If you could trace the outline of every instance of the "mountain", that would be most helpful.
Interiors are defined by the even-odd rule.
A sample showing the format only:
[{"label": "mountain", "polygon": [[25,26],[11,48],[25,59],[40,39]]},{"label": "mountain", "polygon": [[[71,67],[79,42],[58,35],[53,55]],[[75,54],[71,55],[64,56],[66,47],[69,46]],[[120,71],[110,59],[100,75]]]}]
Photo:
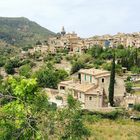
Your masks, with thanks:
[{"label": "mountain", "polygon": [[2,40],[8,43],[16,46],[20,46],[21,47],[34,45],[38,40],[42,41],[47,40],[47,39],[49,36],[53,36],[56,34],[51,31],[43,27],[42,27],[36,23],[28,19],[23,17],[15,18],[0,17],[0,40]]}]

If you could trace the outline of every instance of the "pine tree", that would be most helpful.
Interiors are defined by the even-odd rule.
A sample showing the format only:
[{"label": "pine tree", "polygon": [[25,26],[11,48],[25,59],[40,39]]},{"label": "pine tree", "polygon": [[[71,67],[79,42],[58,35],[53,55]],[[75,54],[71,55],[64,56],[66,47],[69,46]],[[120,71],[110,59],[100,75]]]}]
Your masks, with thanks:
[{"label": "pine tree", "polygon": [[109,102],[111,106],[114,106],[114,91],[115,77],[115,51],[114,49],[114,54],[112,64],[111,72],[110,79],[109,92]]}]

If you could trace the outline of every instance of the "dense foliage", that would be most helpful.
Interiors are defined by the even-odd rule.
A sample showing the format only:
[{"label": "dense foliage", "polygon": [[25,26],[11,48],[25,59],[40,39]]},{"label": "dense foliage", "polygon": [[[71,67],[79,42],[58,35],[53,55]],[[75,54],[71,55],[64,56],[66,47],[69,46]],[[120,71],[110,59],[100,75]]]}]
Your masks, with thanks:
[{"label": "dense foliage", "polygon": [[127,81],[125,84],[126,90],[128,93],[131,93],[133,84],[132,83],[131,81]]},{"label": "dense foliage", "polygon": [[83,122],[81,114],[80,104],[70,95],[68,97],[68,106],[62,109],[60,109],[52,108],[52,106],[48,101],[46,94],[45,94],[38,88],[37,83],[35,79],[28,79],[20,77],[9,77],[7,83],[8,81],[9,87],[9,92],[8,94],[2,93],[0,98],[1,100],[9,98],[10,100],[6,102],[0,102],[1,104],[0,112],[1,110],[0,119],[0,139],[9,140],[17,139],[20,140],[34,139],[41,140],[52,139],[71,140],[75,139],[76,140],[81,140],[87,138],[90,134],[89,130],[86,128]]},{"label": "dense foliage", "polygon": [[[119,46],[115,49],[116,59],[117,65],[118,63],[120,67],[121,66],[119,71],[119,67],[115,67],[118,68],[117,72],[118,71],[120,74],[121,67],[126,67],[128,71],[129,70],[132,70],[133,73],[139,73],[140,61],[139,62],[140,58],[140,49],[138,48],[129,47],[127,48],[123,48],[125,47],[121,45]],[[105,66],[105,69],[109,69],[109,67],[106,67],[109,65],[109,61],[112,59],[113,59],[113,49],[111,48],[107,48],[103,49],[102,47],[98,46],[93,46],[92,48],[88,49],[86,53],[90,54],[94,59],[93,62],[95,67],[99,68],[99,66],[100,68],[102,64],[104,69]]]},{"label": "dense foliage", "polygon": [[68,77],[68,73],[64,70],[62,69],[58,69],[58,70],[54,68],[51,64],[48,64],[46,67],[42,68],[38,71],[36,72],[35,76],[37,79],[37,83],[38,81],[39,86],[44,87],[53,88],[57,88],[57,86],[59,82],[64,80]]},{"label": "dense foliage", "polygon": [[134,110],[139,111],[140,113],[140,104],[136,104],[135,106],[134,104]]}]

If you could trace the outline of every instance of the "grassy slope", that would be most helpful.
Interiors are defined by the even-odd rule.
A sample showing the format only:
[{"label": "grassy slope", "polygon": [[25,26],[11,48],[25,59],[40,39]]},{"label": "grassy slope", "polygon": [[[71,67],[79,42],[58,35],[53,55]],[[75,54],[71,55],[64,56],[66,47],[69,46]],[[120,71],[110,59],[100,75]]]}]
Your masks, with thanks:
[{"label": "grassy slope", "polygon": [[108,120],[109,119],[105,119],[101,120],[97,122],[92,124],[87,123],[87,125],[91,130],[92,133],[90,138],[88,139],[91,140],[140,140],[140,123],[138,122],[136,122],[129,120],[124,119],[116,121]]},{"label": "grassy slope", "polygon": [[13,44],[19,46],[32,45],[38,40],[45,40],[50,36],[55,35],[55,34],[47,29],[42,27],[36,23],[31,21],[26,18],[20,17],[22,18],[8,18],[0,17],[0,39],[4,40],[10,44]]}]

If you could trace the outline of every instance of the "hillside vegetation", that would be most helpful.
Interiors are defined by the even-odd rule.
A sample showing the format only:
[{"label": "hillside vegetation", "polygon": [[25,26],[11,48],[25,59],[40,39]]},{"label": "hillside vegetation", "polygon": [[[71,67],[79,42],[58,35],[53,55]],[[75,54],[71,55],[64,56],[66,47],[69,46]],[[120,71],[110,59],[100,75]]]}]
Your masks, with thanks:
[{"label": "hillside vegetation", "polygon": [[10,44],[17,46],[25,47],[26,46],[30,46],[34,44],[39,40],[45,40],[50,36],[52,36],[56,34],[47,29],[42,27],[36,23],[26,18],[22,17],[18,18],[14,18],[0,17],[0,40],[2,40]]}]

